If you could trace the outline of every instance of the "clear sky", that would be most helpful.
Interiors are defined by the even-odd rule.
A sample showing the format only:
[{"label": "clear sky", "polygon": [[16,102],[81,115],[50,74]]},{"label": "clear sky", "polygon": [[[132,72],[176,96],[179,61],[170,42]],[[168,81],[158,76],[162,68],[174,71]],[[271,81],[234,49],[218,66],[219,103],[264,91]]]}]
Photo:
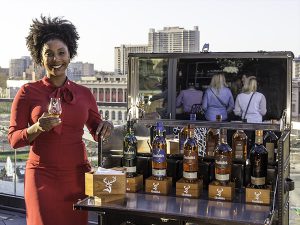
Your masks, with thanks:
[{"label": "clear sky", "polygon": [[300,0],[146,0],[26,0],[5,0],[0,2],[0,67],[8,67],[10,58],[18,58],[29,54],[26,47],[25,41],[32,19],[42,15],[61,16],[73,22],[77,28],[80,36],[78,52],[78,56],[72,62],[78,61],[94,63],[97,70],[114,71],[114,47],[123,44],[148,44],[148,32],[151,27],[160,30],[167,26],[179,26],[189,30],[198,25],[200,32],[200,49],[205,42],[210,43],[210,51],[256,51],[260,50],[271,51],[292,51],[296,56],[300,55]]}]

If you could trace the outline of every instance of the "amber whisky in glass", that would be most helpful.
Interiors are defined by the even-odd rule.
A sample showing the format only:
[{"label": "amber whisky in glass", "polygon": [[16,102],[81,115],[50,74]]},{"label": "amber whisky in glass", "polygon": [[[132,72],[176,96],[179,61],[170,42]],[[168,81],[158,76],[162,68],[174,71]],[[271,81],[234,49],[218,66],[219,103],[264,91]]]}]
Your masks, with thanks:
[{"label": "amber whisky in glass", "polygon": [[219,185],[225,186],[229,184],[231,177],[232,157],[232,151],[231,147],[227,144],[227,129],[221,127],[220,132],[220,142],[216,148],[215,151],[215,172],[216,184]]},{"label": "amber whisky in glass", "polygon": [[[186,140],[188,136],[188,127],[186,126],[184,126],[181,130],[179,134],[179,151],[180,153],[184,153],[184,143]],[[190,114],[190,121],[196,121],[196,114]]]},{"label": "amber whisky in glass", "polygon": [[183,165],[183,177],[186,183],[187,182],[192,183],[192,182],[196,182],[198,178],[197,176],[198,170],[198,145],[196,140],[194,137],[194,126],[192,125],[188,125],[188,136],[185,142],[184,141],[184,146]]},{"label": "amber whisky in glass", "polygon": [[167,160],[166,162],[167,146],[166,141],[164,135],[164,128],[162,122],[157,122],[156,129],[156,135],[153,141],[152,146],[152,174],[155,180],[163,180],[166,178]]},{"label": "amber whisky in glass", "polygon": [[266,148],[264,147],[263,142],[263,130],[256,130],[255,133],[255,143],[253,147],[250,152],[250,164],[251,178],[251,182],[250,187],[259,189],[263,189],[266,188],[267,169],[268,163],[268,152]]},{"label": "amber whisky in glass", "polygon": [[234,159],[239,159],[246,160],[247,158],[247,136],[243,130],[238,130],[233,134],[232,139],[232,148]]}]

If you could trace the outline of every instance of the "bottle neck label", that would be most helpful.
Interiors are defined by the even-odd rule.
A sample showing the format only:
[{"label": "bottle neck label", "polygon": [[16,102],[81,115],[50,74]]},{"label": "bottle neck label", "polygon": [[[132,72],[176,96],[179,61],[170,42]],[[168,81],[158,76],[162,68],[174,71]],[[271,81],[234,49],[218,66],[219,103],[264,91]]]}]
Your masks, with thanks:
[{"label": "bottle neck label", "polygon": [[197,172],[187,172],[183,171],[183,177],[187,179],[197,179]]},{"label": "bottle neck label", "polygon": [[244,155],[243,157],[243,142],[241,141],[236,141],[235,144],[235,158],[239,159],[243,159]]},{"label": "bottle neck label", "polygon": [[131,173],[135,173],[136,171],[136,166],[132,167],[128,167],[124,166],[124,167],[126,170],[126,172]]},{"label": "bottle neck label", "polygon": [[221,181],[229,181],[230,177],[230,175],[228,174],[217,174],[219,173],[215,174],[216,180]]},{"label": "bottle neck label", "polygon": [[165,162],[166,160],[166,151],[163,149],[157,148],[153,148],[152,154],[152,158],[154,162],[159,163]]},{"label": "bottle neck label", "polygon": [[152,175],[156,177],[165,177],[166,175],[166,169],[152,169]]},{"label": "bottle neck label", "polygon": [[251,183],[254,185],[265,185],[265,179],[266,181],[265,177],[255,177],[251,176]]}]

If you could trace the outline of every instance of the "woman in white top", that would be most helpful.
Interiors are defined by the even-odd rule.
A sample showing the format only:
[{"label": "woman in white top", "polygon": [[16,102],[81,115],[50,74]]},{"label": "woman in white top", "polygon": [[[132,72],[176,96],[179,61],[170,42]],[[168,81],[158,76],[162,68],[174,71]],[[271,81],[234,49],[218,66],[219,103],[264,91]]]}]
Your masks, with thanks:
[{"label": "woman in white top", "polygon": [[[252,76],[251,76],[247,78],[245,84],[244,82],[243,92],[239,94],[238,95],[235,102],[234,114],[243,118],[241,119],[245,119],[250,123],[260,123],[262,122],[262,118],[266,113],[267,112],[266,105],[266,100],[265,96],[261,93],[257,91],[257,82],[256,77]],[[248,106],[248,110],[247,109]]]}]

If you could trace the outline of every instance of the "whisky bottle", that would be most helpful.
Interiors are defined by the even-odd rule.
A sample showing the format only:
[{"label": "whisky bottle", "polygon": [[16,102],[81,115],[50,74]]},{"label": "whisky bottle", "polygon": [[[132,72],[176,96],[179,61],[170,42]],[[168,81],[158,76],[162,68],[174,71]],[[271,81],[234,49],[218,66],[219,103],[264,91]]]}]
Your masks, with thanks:
[{"label": "whisky bottle", "polygon": [[[181,130],[179,134],[179,151],[180,153],[184,153],[184,143],[186,140],[188,136],[188,127],[186,126],[184,126]],[[196,119],[196,114],[190,114],[190,121],[195,121]]]},{"label": "whisky bottle", "polygon": [[256,130],[255,133],[255,143],[253,147],[250,152],[250,164],[251,178],[251,182],[250,187],[255,188],[262,189],[266,187],[267,168],[268,164],[268,153],[266,148],[264,147],[263,142],[263,131],[261,130]]},{"label": "whisky bottle", "polygon": [[156,131],[156,135],[153,141],[152,146],[152,174],[155,180],[163,180],[166,176],[167,162],[166,160],[167,146],[165,138],[163,134],[164,132],[164,128],[162,122],[157,122]]},{"label": "whisky bottle", "polygon": [[243,130],[238,130],[233,134],[232,139],[232,148],[234,159],[241,159],[246,160],[247,158],[247,136],[244,132]]},{"label": "whisky bottle", "polygon": [[266,132],[263,139],[264,145],[266,148],[268,152],[268,163],[274,163],[276,160],[277,151],[278,147],[278,138],[276,134],[272,131],[266,131]]},{"label": "whisky bottle", "polygon": [[[219,129],[211,128],[209,128],[209,129],[206,136],[206,156],[213,157],[215,149],[219,142]],[[223,121],[222,120],[222,116],[221,115],[217,115],[216,117],[216,121],[219,122]]]},{"label": "whisky bottle", "polygon": [[198,165],[198,145],[196,140],[194,137],[194,126],[192,125],[188,125],[188,136],[185,142],[184,141],[184,146],[183,165],[183,177],[185,181],[190,183],[195,182],[197,181]]},{"label": "whisky bottle", "polygon": [[232,151],[231,147],[227,144],[227,131],[225,128],[221,128],[220,131],[220,142],[216,148],[215,151],[215,177],[218,185],[224,185],[224,186],[229,184],[231,177],[232,156]]},{"label": "whisky bottle", "polygon": [[128,122],[127,120],[127,132],[124,137],[123,144],[123,154],[122,163],[124,168],[126,168],[126,176],[127,178],[134,177],[137,175],[136,172],[136,168],[137,160],[136,156],[137,152],[137,140],[134,134],[133,127],[133,121],[129,120]]}]

